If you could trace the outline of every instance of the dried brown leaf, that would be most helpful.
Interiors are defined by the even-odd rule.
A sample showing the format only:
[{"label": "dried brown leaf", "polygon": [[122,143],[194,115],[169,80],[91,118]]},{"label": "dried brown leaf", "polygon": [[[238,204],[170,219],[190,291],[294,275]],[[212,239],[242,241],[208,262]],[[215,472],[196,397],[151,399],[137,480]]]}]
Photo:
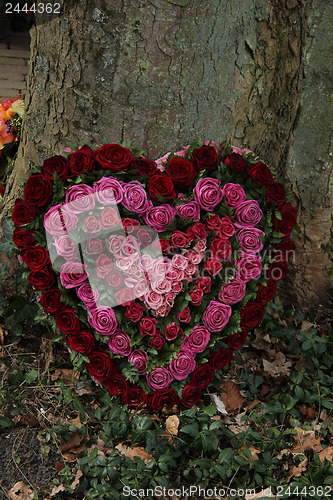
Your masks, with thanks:
[{"label": "dried brown leaf", "polygon": [[271,376],[276,377],[283,374],[289,374],[290,366],[291,368],[292,362],[290,361],[286,361],[286,357],[285,356],[282,352],[278,352],[276,355],[275,360],[272,362],[268,362],[270,361],[264,359],[263,362],[264,370],[270,374]]},{"label": "dried brown leaf", "polygon": [[78,485],[79,485],[80,479],[83,475],[83,472],[81,470],[77,470],[74,481],[72,483],[70,486],[71,489],[74,490],[75,490]]},{"label": "dried brown leaf", "polygon": [[179,424],[180,423],[179,419],[177,415],[170,415],[166,420],[166,429],[171,435],[176,436],[177,436],[178,432]]},{"label": "dried brown leaf", "polygon": [[59,446],[59,451],[62,453],[67,451],[72,450],[80,445],[83,438],[80,437],[78,432],[77,432],[70,434],[70,439],[62,442]]},{"label": "dried brown leaf", "polygon": [[327,459],[327,460],[332,462],[333,458],[333,447],[328,447],[319,452],[320,463],[322,464],[325,458]]},{"label": "dried brown leaf", "polygon": [[295,444],[290,451],[296,454],[303,454],[305,451],[310,450],[318,452],[322,451],[322,446],[320,442],[320,435],[316,439],[314,430],[305,430],[296,426],[297,433],[295,436]]},{"label": "dried brown leaf", "polygon": [[289,482],[292,477],[297,477],[301,476],[302,472],[306,471],[306,467],[308,460],[305,456],[305,458],[304,460],[300,462],[298,466],[293,465],[290,470],[289,474],[286,479],[287,483]]},{"label": "dried brown leaf", "polygon": [[243,398],[236,383],[230,380],[221,383],[220,387],[223,391],[220,397],[224,404],[227,412],[241,408],[243,402]]},{"label": "dried brown leaf", "polygon": [[59,379],[65,380],[63,381],[67,383],[71,383],[74,381],[78,380],[79,376],[79,372],[75,371],[71,369],[57,369],[52,373],[51,377],[51,381],[55,381]]},{"label": "dried brown leaf", "polygon": [[153,456],[147,453],[145,449],[142,447],[129,447],[120,443],[115,447],[119,452],[133,460],[135,456],[139,457],[145,461],[146,464],[151,458],[152,460]]},{"label": "dried brown leaf", "polygon": [[64,491],[65,491],[65,487],[61,484],[57,486],[54,486],[50,493],[50,498],[52,498],[59,494],[60,493]]},{"label": "dried brown leaf", "polygon": [[269,334],[266,333],[259,329],[255,329],[254,331],[256,339],[251,343],[251,347],[252,346],[259,350],[267,350],[267,349],[271,344],[271,340]]},{"label": "dried brown leaf", "polygon": [[8,492],[8,496],[10,500],[33,500],[34,498],[34,493],[31,489],[27,487],[23,481],[18,481]]},{"label": "dried brown leaf", "polygon": [[[261,453],[261,450],[257,449],[252,445],[248,448],[251,453],[252,459],[253,460],[257,460],[259,459],[258,454]],[[247,457],[243,454],[241,450],[243,449],[247,449],[247,446],[244,444],[241,448],[239,453],[247,459]]]}]

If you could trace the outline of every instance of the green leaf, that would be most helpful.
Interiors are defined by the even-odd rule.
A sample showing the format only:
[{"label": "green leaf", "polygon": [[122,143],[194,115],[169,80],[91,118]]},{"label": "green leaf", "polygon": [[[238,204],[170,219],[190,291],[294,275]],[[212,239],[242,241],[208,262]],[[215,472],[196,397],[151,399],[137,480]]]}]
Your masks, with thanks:
[{"label": "green leaf", "polygon": [[29,384],[32,384],[38,377],[38,371],[33,369],[33,370],[29,371],[31,372],[26,373],[24,377],[26,382]]},{"label": "green leaf", "polygon": [[0,416],[0,427],[14,427],[15,424],[14,423],[10,418],[6,417],[4,417]]}]

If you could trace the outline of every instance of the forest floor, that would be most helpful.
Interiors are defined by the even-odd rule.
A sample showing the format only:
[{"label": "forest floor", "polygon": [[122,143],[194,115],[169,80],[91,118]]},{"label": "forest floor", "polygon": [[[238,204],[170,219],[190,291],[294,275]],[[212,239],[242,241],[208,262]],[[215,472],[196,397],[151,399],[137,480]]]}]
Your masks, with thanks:
[{"label": "forest floor", "polygon": [[[257,493],[232,496],[216,496],[204,498],[292,498],[287,494],[276,496],[269,487],[297,485],[325,489],[316,491],[319,499],[330,498],[333,480],[332,447],[333,426],[332,371],[332,326],[329,320],[331,311],[323,309],[319,312],[284,311],[277,298],[261,326],[252,332],[246,345],[239,351],[223,374],[219,389],[213,389],[200,400],[194,412],[173,410],[156,415],[147,410],[132,411],[120,409],[121,415],[113,413],[115,418],[106,413],[118,406],[116,401],[106,405],[100,391],[85,377],[73,371],[66,350],[59,344],[54,343],[46,326],[28,320],[34,313],[31,291],[23,289],[17,292],[19,270],[12,259],[0,287],[1,307],[0,318],[0,499],[21,500],[34,499],[127,498],[121,492],[128,469],[128,459],[135,467],[127,484],[140,484],[140,473],[145,473],[145,485],[165,484],[170,487],[193,484],[225,484],[228,492],[233,487],[254,487]],[[212,482],[212,467],[218,473],[228,455],[232,473],[226,483],[223,469]],[[222,430],[214,446],[203,441],[195,446],[196,434],[215,435]],[[111,489],[103,491],[105,465]],[[306,490],[293,498],[317,498]],[[139,419],[143,424],[139,434],[133,429]],[[112,427],[119,418],[124,429]],[[180,498],[175,495],[165,494],[156,498]],[[170,460],[161,466],[166,455]],[[117,468],[117,479],[111,474]],[[131,498],[143,498],[136,493]],[[268,496],[257,496],[263,491]],[[154,440],[153,431],[159,438]]]}]

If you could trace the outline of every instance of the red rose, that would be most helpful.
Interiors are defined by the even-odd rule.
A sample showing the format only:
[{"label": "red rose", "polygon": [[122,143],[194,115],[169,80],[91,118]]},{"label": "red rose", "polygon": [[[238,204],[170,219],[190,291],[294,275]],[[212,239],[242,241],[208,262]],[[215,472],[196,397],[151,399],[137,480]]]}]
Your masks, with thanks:
[{"label": "red rose", "polygon": [[264,315],[265,308],[262,303],[252,302],[248,302],[243,310],[241,314],[241,325],[246,327],[251,328],[258,326],[262,320]]},{"label": "red rose", "polygon": [[238,173],[243,173],[245,168],[245,161],[243,157],[240,154],[236,153],[230,153],[232,154],[228,154],[224,161],[224,163],[228,165],[230,168]]},{"label": "red rose", "polygon": [[14,242],[17,247],[26,247],[30,245],[34,245],[36,242],[34,238],[33,233],[32,231],[27,231],[19,229],[15,229],[13,232],[12,238]]},{"label": "red rose", "polygon": [[155,348],[156,350],[160,350],[162,349],[165,342],[165,339],[160,335],[156,335],[156,334],[151,337],[150,338],[148,342],[149,347]]},{"label": "red rose", "polygon": [[122,218],[121,221],[125,232],[130,233],[134,231],[135,229],[136,228],[140,226],[140,222],[138,220],[130,218]]},{"label": "red rose", "polygon": [[76,315],[74,310],[66,305],[65,303],[61,303],[61,304],[57,310],[55,316],[55,321],[57,326],[63,333],[68,334],[74,334],[80,332],[80,323]]},{"label": "red rose", "polygon": [[255,182],[262,185],[266,185],[273,180],[272,174],[271,174],[270,170],[267,165],[261,162],[257,162],[249,167],[247,171],[247,175]]},{"label": "red rose", "polygon": [[45,247],[41,246],[28,246],[21,254],[24,261],[32,271],[36,271],[43,268],[50,263],[50,260],[48,252]]},{"label": "red rose", "polygon": [[88,145],[84,145],[78,150],[68,156],[69,164],[69,168],[72,175],[77,176],[85,172],[92,172],[98,165],[95,159],[94,153]]},{"label": "red rose", "polygon": [[139,324],[139,327],[142,338],[143,337],[147,335],[153,336],[156,332],[156,328],[157,320],[154,318],[153,318],[146,317],[142,318]]},{"label": "red rose", "polygon": [[215,215],[209,215],[209,216],[205,223],[207,229],[212,230],[218,231],[222,226],[222,221],[219,215],[217,214],[213,214]]},{"label": "red rose", "polygon": [[206,388],[209,386],[213,379],[215,371],[209,364],[210,363],[206,363],[199,365],[194,371],[192,375],[191,381],[191,385],[199,387],[201,390]]},{"label": "red rose", "polygon": [[113,172],[125,171],[128,170],[130,164],[132,159],[132,155],[129,149],[123,147],[117,144],[111,143],[113,144],[106,144],[99,149],[93,152],[96,159],[103,169],[109,170]]},{"label": "red rose", "polygon": [[233,356],[233,351],[230,349],[226,348],[222,348],[215,352],[211,352],[210,355],[209,363],[211,367],[215,370],[219,370],[223,368],[224,366],[230,362]]},{"label": "red rose", "polygon": [[275,181],[272,181],[267,185],[266,190],[266,197],[269,202],[275,202],[278,206],[282,204],[285,200],[286,192],[284,187],[282,184]]},{"label": "red rose", "polygon": [[160,201],[159,196],[163,201],[163,198],[171,199],[177,197],[175,192],[173,183],[170,177],[166,177],[164,174],[160,173],[150,177],[148,184],[148,191],[151,197],[155,201]]},{"label": "red rose", "polygon": [[199,222],[187,229],[187,235],[192,239],[196,239],[203,240],[207,237],[207,232],[205,224]]},{"label": "red rose", "polygon": [[213,260],[215,259],[218,261],[224,260],[228,260],[230,257],[232,253],[232,249],[230,241],[225,237],[220,238],[216,237],[212,242],[210,246],[210,254]]},{"label": "red rose", "polygon": [[268,278],[277,281],[284,279],[288,271],[288,267],[286,262],[281,261],[281,262],[276,261],[271,264],[270,265],[268,269]]},{"label": "red rose", "polygon": [[[5,191],[5,186],[1,186],[3,187],[0,187],[0,195],[2,198]],[[1,150],[0,152],[2,153]],[[1,155],[0,157],[1,159]]]},{"label": "red rose", "polygon": [[170,246],[169,241],[164,239],[160,239],[159,242],[160,242],[161,250],[164,255],[167,255],[170,251]]},{"label": "red rose", "polygon": [[129,384],[125,378],[122,374],[114,374],[107,382],[107,388],[110,394],[114,396],[119,396],[125,393],[129,388]]},{"label": "red rose", "polygon": [[191,320],[191,315],[190,311],[189,306],[186,306],[178,315],[178,320],[185,323],[189,323]]},{"label": "red rose", "polygon": [[225,341],[230,348],[234,350],[237,350],[241,348],[244,344],[248,333],[248,329],[245,327],[241,327],[241,331],[235,333],[226,337]]},{"label": "red rose", "polygon": [[42,293],[40,300],[40,302],[43,308],[45,313],[47,313],[54,314],[57,310],[60,304],[61,293],[59,289],[54,287],[55,288],[50,288]]},{"label": "red rose", "polygon": [[224,216],[221,221],[221,227],[219,233],[228,237],[234,236],[233,235],[235,231],[234,225],[233,225],[228,216]]},{"label": "red rose", "polygon": [[257,300],[258,302],[267,303],[272,299],[275,294],[277,289],[277,284],[275,280],[270,279],[266,281],[266,286],[260,285],[258,290],[257,293]]},{"label": "red rose", "polygon": [[201,396],[201,390],[199,387],[191,385],[186,385],[183,390],[182,394],[181,403],[185,408],[190,408],[194,406],[199,400]]},{"label": "red rose", "polygon": [[274,246],[275,250],[275,259],[279,261],[286,261],[294,255],[295,247],[295,243],[291,240],[289,235],[288,235],[281,239],[279,243]]},{"label": "red rose", "polygon": [[155,161],[149,160],[145,158],[135,158],[131,161],[130,168],[132,170],[136,170],[138,171],[140,175],[149,176],[149,177],[155,174],[157,170],[157,165]]},{"label": "red rose", "polygon": [[44,290],[50,287],[54,282],[56,278],[51,266],[49,265],[44,268],[37,271],[31,271],[28,276],[28,281],[35,289],[40,290]]},{"label": "red rose", "polygon": [[97,349],[88,354],[89,362],[85,364],[91,376],[100,381],[107,381],[112,375],[115,369],[114,362],[110,358],[109,354],[105,351],[101,349]]},{"label": "red rose", "polygon": [[77,333],[66,336],[66,341],[69,346],[75,351],[84,354],[90,354],[94,348],[96,343],[95,339],[92,333],[86,330],[82,330]]},{"label": "red rose", "polygon": [[17,199],[12,213],[12,219],[16,227],[18,227],[31,222],[38,216],[39,212],[38,208],[29,204],[22,199]]},{"label": "red rose", "polygon": [[170,341],[174,340],[178,337],[183,333],[183,330],[174,322],[170,323],[172,324],[166,326],[166,330],[165,335],[166,340]]},{"label": "red rose", "polygon": [[40,174],[33,174],[28,179],[24,188],[24,198],[26,202],[34,206],[42,206],[51,200],[53,192],[52,182],[45,177],[44,175]]},{"label": "red rose", "polygon": [[173,157],[167,165],[166,168],[166,173],[172,180],[175,186],[179,188],[188,188],[192,185],[197,173],[191,162],[183,158]]},{"label": "red rose", "polygon": [[155,231],[153,228],[145,227],[141,227],[135,231],[134,235],[141,245],[146,246],[147,246],[152,242],[156,235]]},{"label": "red rose", "polygon": [[204,293],[209,293],[211,289],[211,278],[207,276],[202,276],[204,277],[199,277],[195,282],[195,287],[198,288],[202,289]]},{"label": "red rose", "polygon": [[189,246],[190,242],[190,240],[187,234],[177,230],[172,233],[171,238],[171,246],[175,249],[185,248]]},{"label": "red rose", "polygon": [[282,219],[280,220],[274,216],[274,231],[282,233],[286,235],[290,234],[296,222],[297,211],[295,207],[294,207],[289,204],[284,204],[280,210],[280,212]]},{"label": "red rose", "polygon": [[136,322],[140,320],[142,317],[145,310],[145,308],[140,304],[136,302],[133,302],[127,306],[125,314],[125,319],[128,321],[132,321]]},{"label": "red rose", "polygon": [[208,169],[212,169],[216,168],[219,162],[219,158],[217,152],[213,146],[205,145],[192,151],[192,156],[194,165],[197,170]]},{"label": "red rose", "polygon": [[222,265],[220,261],[210,257],[210,258],[206,259],[208,260],[204,263],[204,267],[207,272],[212,276],[214,276],[218,274],[221,270],[223,266]]},{"label": "red rose", "polygon": [[195,288],[195,289],[191,291],[189,295],[191,296],[192,302],[191,302],[193,306],[200,306],[201,304],[202,299],[203,295],[203,290],[199,288]]},{"label": "red rose", "polygon": [[69,175],[69,160],[61,155],[56,155],[45,160],[42,167],[41,172],[48,180],[53,181],[54,179],[54,171],[60,180],[66,180]]},{"label": "red rose", "polygon": [[130,387],[124,394],[122,398],[123,403],[128,405],[128,406],[132,408],[136,408],[141,405],[145,405],[147,401],[147,397],[145,392],[144,391],[141,387]]},{"label": "red rose", "polygon": [[179,404],[179,398],[175,389],[171,388],[166,388],[162,389],[156,390],[148,394],[148,404],[151,409],[156,412],[161,410],[165,407],[171,408],[174,406]]}]

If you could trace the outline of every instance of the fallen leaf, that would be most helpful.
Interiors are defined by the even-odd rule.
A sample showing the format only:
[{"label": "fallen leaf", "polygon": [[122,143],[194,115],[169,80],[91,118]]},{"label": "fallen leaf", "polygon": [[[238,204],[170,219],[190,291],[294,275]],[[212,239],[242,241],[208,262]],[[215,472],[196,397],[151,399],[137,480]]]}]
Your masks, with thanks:
[{"label": "fallen leaf", "polygon": [[245,495],[245,500],[254,500],[266,498],[276,498],[276,497],[272,492],[270,487],[269,487],[264,490],[259,491],[258,493],[254,495],[248,494]]},{"label": "fallen leaf", "polygon": [[54,486],[50,493],[50,498],[56,497],[55,496],[59,493],[65,491],[65,487],[61,484],[57,486]]},{"label": "fallen leaf", "polygon": [[290,361],[286,361],[286,357],[285,356],[282,352],[278,352],[276,355],[275,360],[272,362],[268,362],[270,361],[264,359],[263,362],[264,370],[270,374],[271,376],[276,377],[283,374],[289,374],[290,366],[291,368],[292,362]]},{"label": "fallen leaf", "polygon": [[246,411],[250,411],[254,409],[258,404],[261,404],[261,401],[258,399],[254,399],[256,400],[251,401],[245,408]]},{"label": "fallen leaf", "polygon": [[247,459],[247,457],[243,454],[241,450],[244,449],[249,449],[250,452],[252,457],[252,460],[259,460],[258,453],[261,453],[261,450],[257,449],[252,445],[251,446],[247,448],[248,447],[244,444],[241,448],[239,453]]},{"label": "fallen leaf", "polygon": [[271,344],[271,340],[269,334],[266,333],[259,329],[255,329],[254,331],[255,335],[255,340],[251,342],[251,346],[252,346],[259,350],[267,350],[268,346],[272,345]]},{"label": "fallen leaf", "polygon": [[34,498],[34,493],[31,489],[27,487],[23,481],[18,481],[8,492],[8,496],[10,500],[33,500]]},{"label": "fallen leaf", "polygon": [[312,430],[305,430],[298,427],[294,427],[297,432],[295,436],[295,445],[291,448],[290,452],[296,454],[303,454],[305,451],[310,450],[318,452],[322,451],[322,446],[320,442],[320,437],[315,438],[315,432]]},{"label": "fallen leaf", "polygon": [[223,391],[220,397],[224,404],[225,408],[228,413],[231,411],[241,408],[243,402],[243,398],[236,383],[230,380],[221,383],[220,387]]},{"label": "fallen leaf", "polygon": [[80,445],[83,438],[80,438],[79,434],[80,433],[76,432],[70,435],[70,439],[62,442],[59,446],[59,451],[62,453],[73,449],[74,448],[78,447]]},{"label": "fallen leaf", "polygon": [[77,470],[74,481],[71,483],[70,488],[73,490],[75,490],[78,485],[79,485],[80,479],[83,475],[83,472],[81,470]]},{"label": "fallen leaf", "polygon": [[210,396],[212,401],[217,409],[221,414],[225,415],[229,414],[227,412],[224,404],[219,397],[215,394],[211,394]]},{"label": "fallen leaf", "polygon": [[235,416],[225,416],[223,420],[223,424],[227,425],[230,430],[236,434],[238,434],[242,432],[244,432],[249,428],[248,419],[243,421],[242,417],[247,413],[245,412],[242,413],[240,413]]},{"label": "fallen leaf", "polygon": [[325,458],[327,459],[327,460],[332,462],[333,458],[333,447],[328,447],[319,452],[320,463],[322,464]]},{"label": "fallen leaf", "polygon": [[178,432],[179,424],[180,423],[179,419],[177,415],[171,415],[173,416],[169,416],[166,420],[166,429],[171,435],[176,436],[177,436]]},{"label": "fallen leaf", "polygon": [[301,331],[306,332],[308,332],[311,328],[315,326],[314,324],[308,321],[304,320],[303,322],[302,320],[301,327]]},{"label": "fallen leaf", "polygon": [[146,463],[151,459],[153,459],[153,456],[147,453],[145,449],[142,447],[136,447],[132,448],[127,446],[120,443],[115,448],[122,454],[132,459],[133,461],[135,456],[139,457],[144,460],[145,464]]},{"label": "fallen leaf", "polygon": [[52,373],[51,377],[51,381],[55,381],[59,379],[63,379],[65,383],[74,383],[72,382],[78,380],[79,376],[79,372],[75,371],[71,369],[57,369]]},{"label": "fallen leaf", "polygon": [[302,472],[306,471],[306,467],[308,460],[305,456],[305,458],[304,460],[300,462],[298,466],[293,465],[290,470],[289,474],[286,479],[287,484],[288,483],[292,477],[297,477],[301,476]]}]

